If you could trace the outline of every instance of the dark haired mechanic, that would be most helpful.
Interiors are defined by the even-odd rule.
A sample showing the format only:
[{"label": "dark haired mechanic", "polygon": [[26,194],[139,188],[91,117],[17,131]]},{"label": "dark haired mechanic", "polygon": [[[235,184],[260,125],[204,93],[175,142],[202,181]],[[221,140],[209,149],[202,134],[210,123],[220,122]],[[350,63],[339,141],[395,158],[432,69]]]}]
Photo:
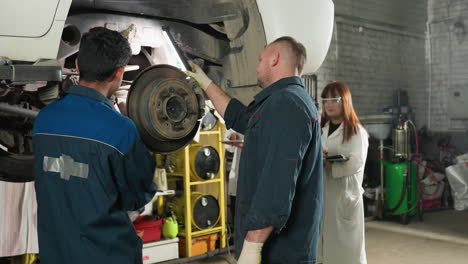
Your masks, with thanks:
[{"label": "dark haired mechanic", "polygon": [[128,118],[117,112],[108,98],[118,89],[121,83],[125,66],[129,60],[131,53],[128,41],[117,32],[102,28],[93,28],[82,37],[76,63],[80,76],[79,85],[70,87],[67,91],[68,95],[41,110],[35,122],[33,132],[33,145],[35,164],[35,183],[38,206],[38,226],[39,252],[41,263],[50,264],[89,264],[106,263],[119,264],[142,263],[142,241],[137,235],[126,211],[139,209],[151,200],[157,189],[152,180],[155,164],[154,160],[140,139],[134,123]]}]

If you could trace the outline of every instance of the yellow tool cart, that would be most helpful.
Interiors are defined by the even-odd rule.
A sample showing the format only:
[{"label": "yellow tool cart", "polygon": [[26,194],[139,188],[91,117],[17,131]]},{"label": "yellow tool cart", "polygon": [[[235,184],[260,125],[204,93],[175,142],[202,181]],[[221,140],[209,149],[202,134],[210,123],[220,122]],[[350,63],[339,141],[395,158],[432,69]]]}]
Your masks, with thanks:
[{"label": "yellow tool cart", "polygon": [[[218,238],[220,239],[219,244],[221,248],[226,248],[226,216],[225,185],[224,146],[222,142],[224,136],[225,126],[219,122],[209,130],[200,130],[200,138],[198,142],[194,141],[182,150],[175,154],[169,154],[170,161],[164,163],[171,164],[172,168],[167,168],[168,181],[183,181],[183,195],[175,198],[168,203],[177,217],[179,222],[183,224],[184,228],[179,231],[180,242],[185,244],[179,246],[186,252],[180,252],[181,256],[188,257],[204,253],[203,250],[208,251],[213,250],[214,241]],[[199,246],[206,242],[206,246]]]}]

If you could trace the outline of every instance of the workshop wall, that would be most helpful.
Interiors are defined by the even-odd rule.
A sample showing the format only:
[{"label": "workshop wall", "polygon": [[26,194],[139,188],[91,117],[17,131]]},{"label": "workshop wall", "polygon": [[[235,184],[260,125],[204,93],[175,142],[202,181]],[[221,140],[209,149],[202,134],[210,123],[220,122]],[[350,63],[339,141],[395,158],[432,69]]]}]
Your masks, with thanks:
[{"label": "workshop wall", "polygon": [[428,0],[427,47],[426,51],[428,78],[428,96],[427,111],[429,132],[424,147],[427,153],[431,153],[434,159],[439,159],[444,156],[444,152],[438,145],[445,144],[456,153],[468,153],[468,142],[467,138],[468,126],[467,120],[452,119],[449,106],[454,107],[466,115],[468,119],[468,111],[464,111],[459,101],[453,99],[451,89],[459,89],[468,93],[468,38],[465,34],[468,30],[468,2],[464,0]]},{"label": "workshop wall", "polygon": [[468,28],[468,2],[465,0],[428,0],[428,25],[427,52],[429,97],[428,104],[429,128],[434,131],[466,131],[468,128],[468,112],[465,112],[465,119],[453,119],[449,107],[451,105],[462,112],[462,106],[455,100],[451,96],[453,88],[468,92],[468,38],[466,35]]},{"label": "workshop wall", "polygon": [[423,0],[408,1],[402,0],[387,1],[383,0],[335,0],[336,20],[333,39],[325,62],[317,72],[319,93],[327,83],[333,80],[339,80],[347,83],[352,92],[354,104],[359,115],[382,114],[383,108],[392,105],[392,94],[399,89],[408,90],[409,100],[415,114],[418,127],[424,126],[427,122],[427,92],[426,75],[425,32],[427,17],[427,1]]}]

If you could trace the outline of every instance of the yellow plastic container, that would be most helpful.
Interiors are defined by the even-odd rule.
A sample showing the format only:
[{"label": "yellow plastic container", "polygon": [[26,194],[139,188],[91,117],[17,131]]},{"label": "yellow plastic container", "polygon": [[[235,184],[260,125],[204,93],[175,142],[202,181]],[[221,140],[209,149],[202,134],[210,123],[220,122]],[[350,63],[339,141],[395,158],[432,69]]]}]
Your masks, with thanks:
[{"label": "yellow plastic container", "polygon": [[[193,238],[192,241],[191,245],[192,249],[192,256],[195,256],[204,254],[210,251],[212,251],[216,249],[216,242],[218,239],[218,235],[216,234],[211,234],[213,235],[209,235],[198,237]],[[186,257],[186,244],[185,237],[180,237],[179,244],[179,253],[180,257]]]}]

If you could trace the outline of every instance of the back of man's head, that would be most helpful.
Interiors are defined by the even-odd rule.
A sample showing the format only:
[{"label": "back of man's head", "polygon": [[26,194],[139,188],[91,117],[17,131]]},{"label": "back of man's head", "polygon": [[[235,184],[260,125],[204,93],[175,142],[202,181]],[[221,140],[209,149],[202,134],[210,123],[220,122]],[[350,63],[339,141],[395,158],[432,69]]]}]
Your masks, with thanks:
[{"label": "back of man's head", "polygon": [[99,82],[104,81],[111,77],[117,68],[126,66],[131,56],[131,50],[128,42],[120,33],[101,27],[96,27],[91,29],[88,33],[84,34],[81,40],[80,47],[77,58],[80,76],[80,80],[91,82]]},{"label": "back of man's head", "polygon": [[291,60],[292,65],[296,68],[299,74],[301,74],[305,63],[307,58],[306,47],[305,49],[304,45],[293,38],[289,36],[284,36],[277,39],[270,44],[278,44],[286,47],[290,49],[290,52],[292,56],[292,62]]}]

